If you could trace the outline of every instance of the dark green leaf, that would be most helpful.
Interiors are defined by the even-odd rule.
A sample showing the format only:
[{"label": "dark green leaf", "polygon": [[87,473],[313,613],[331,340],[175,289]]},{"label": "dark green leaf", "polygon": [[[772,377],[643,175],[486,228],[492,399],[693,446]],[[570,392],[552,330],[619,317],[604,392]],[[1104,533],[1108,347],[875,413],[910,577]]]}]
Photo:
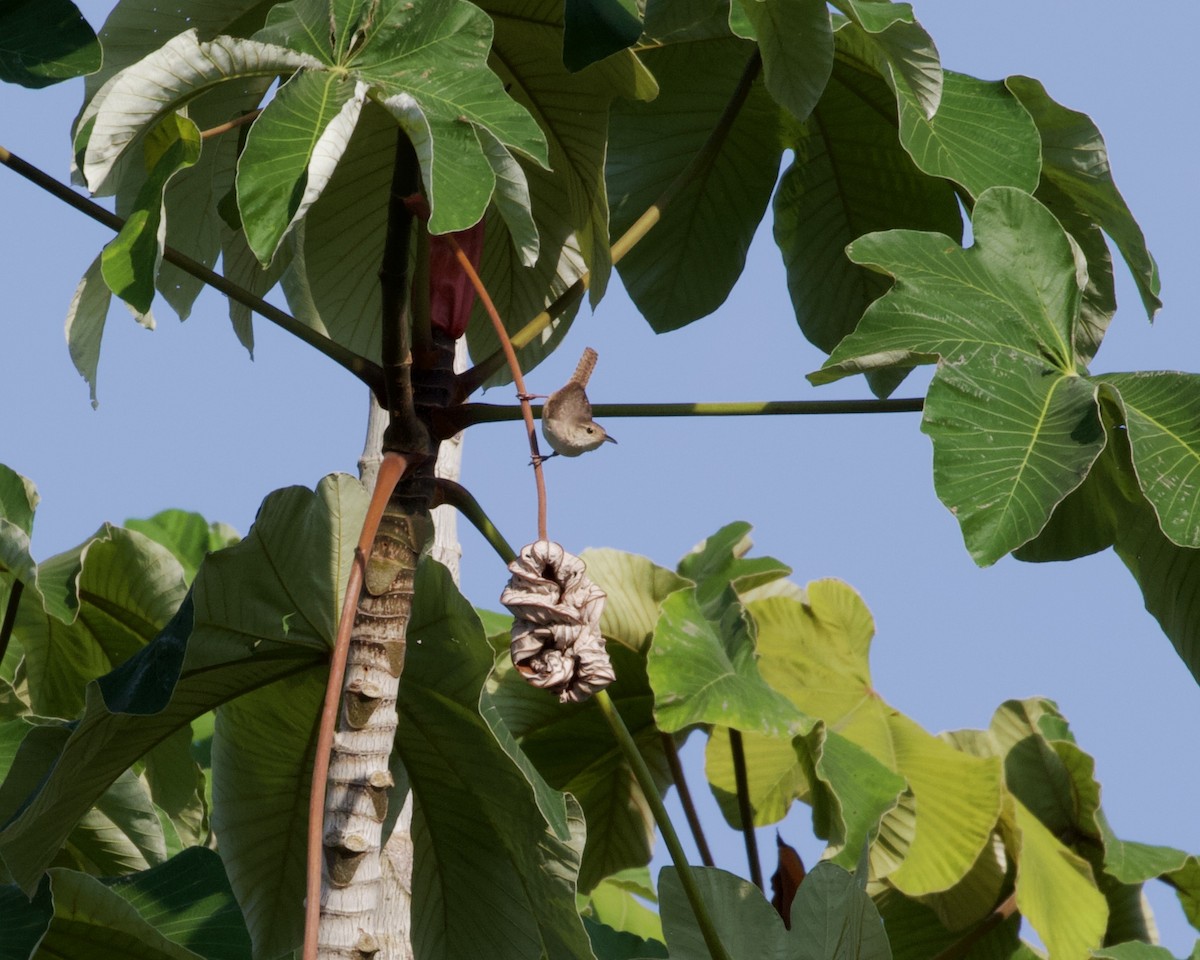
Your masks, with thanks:
[{"label": "dark green leaf", "polygon": [[[723,870],[693,866],[691,870],[719,938],[731,956],[752,957],[762,960],[788,960],[797,955],[790,947],[782,920],[753,884]],[[662,919],[671,960],[711,960],[711,954],[703,938],[675,867],[666,867],[660,872],[659,888]]]},{"label": "dark green leaf", "polygon": [[570,71],[578,71],[634,44],[642,33],[642,25],[639,19],[618,0],[565,0],[563,42],[563,63]]},{"label": "dark green leaf", "polygon": [[[761,83],[755,83],[722,144],[711,170],[674,195],[656,226],[621,260],[618,268],[627,290],[644,317],[658,333],[676,329],[715,311],[725,300],[743,268],[746,254],[776,181],[783,146],[780,139],[780,111]],[[660,84],[660,95],[649,104],[618,100],[612,111],[607,182],[613,205],[611,231],[614,239],[621,236],[692,162],[710,136],[746,68],[754,45],[734,38],[674,45],[642,55]]]},{"label": "dark green leaf", "polygon": [[989,187],[1010,185],[1031,194],[1038,184],[1041,163],[1038,130],[1028,113],[1002,82],[987,82],[946,70],[941,101],[936,115],[928,119],[920,102],[903,87],[897,88],[900,123],[900,140],[919,168],[928,174],[943,177],[960,185],[977,199]]},{"label": "dark green leaf", "polygon": [[791,568],[772,557],[745,558],[753,544],[749,537],[750,525],[742,520],[727,525],[700,543],[679,562],[678,574],[696,584],[698,597],[707,616],[718,617],[726,604],[726,591],[731,588],[740,594],[785,577],[791,573]]},{"label": "dark green leaf", "polygon": [[960,241],[963,228],[953,188],[945,181],[921,173],[897,141],[892,94],[880,77],[839,57],[831,79],[811,118],[795,129],[791,137],[796,159],[784,174],[774,201],[774,235],[788,271],[788,288],[801,330],[810,341],[828,353],[855,328],[868,305],[887,291],[888,279],[846,258],[845,247],[863,234],[894,228],[934,231]]},{"label": "dark green leaf", "polygon": [[94,32],[76,6],[69,0],[7,0],[0,8],[0,81],[17,83],[29,88],[39,88],[95,71],[101,66],[101,49]]},{"label": "dark green leaf", "polygon": [[871,899],[852,875],[835,864],[820,863],[806,876],[792,905],[790,939],[795,946],[794,957],[798,960],[891,960],[892,955],[882,921]]},{"label": "dark green leaf", "polygon": [[1088,115],[1064,107],[1050,98],[1039,81],[1024,76],[1013,76],[1004,81],[1036,122],[1042,143],[1042,178],[1056,185],[1082,212],[1113,238],[1130,268],[1148,316],[1152,318],[1161,305],[1158,295],[1160,288],[1157,266],[1146,245],[1144,236],[1113,180],[1104,139]]},{"label": "dark green leaf", "polygon": [[214,851],[201,847],[191,847],[159,866],[144,872],[109,882],[109,889],[132,905],[144,920],[169,939],[209,960],[244,960],[250,954],[250,941],[241,913],[233,896],[221,859]]},{"label": "dark green leaf", "polygon": [[926,118],[933,118],[942,98],[943,74],[937,49],[931,37],[914,18],[911,4],[904,3],[879,2],[875,0],[847,0],[844,7],[864,33],[866,42],[875,47],[879,64],[885,68],[887,77],[894,90],[898,86],[906,87],[906,94],[921,107]]},{"label": "dark green leaf", "polygon": [[29,960],[35,953],[52,921],[54,913],[53,897],[50,891],[50,880],[47,876],[38,887],[35,895],[31,897],[15,885],[0,886],[0,926],[6,933],[0,943],[0,960]]},{"label": "dark green leaf", "polygon": [[668,958],[668,952],[665,944],[656,940],[648,940],[625,931],[619,931],[601,922],[585,917],[584,924],[589,936],[592,950],[598,960],[643,960],[643,958]]},{"label": "dark green leaf", "polygon": [[459,595],[444,567],[428,561],[418,568],[407,658],[398,707],[400,719],[397,742],[415,797],[413,824],[416,863],[413,884],[414,948],[418,956],[433,958],[484,956],[501,960],[543,956],[550,960],[589,957],[588,939],[575,905],[575,885],[583,839],[583,821],[578,805],[568,797],[565,813],[566,837],[549,830],[527,777],[503,750],[478,711],[480,692],[492,663],[492,651],[468,602]]},{"label": "dark green leaf", "polygon": [[[740,0],[740,6],[752,25],[761,51],[766,87],[774,99],[798,120],[805,120],[819,100],[829,78],[833,61],[833,38],[829,10],[824,0]],[[739,6],[739,0],[735,0],[731,6]]]}]

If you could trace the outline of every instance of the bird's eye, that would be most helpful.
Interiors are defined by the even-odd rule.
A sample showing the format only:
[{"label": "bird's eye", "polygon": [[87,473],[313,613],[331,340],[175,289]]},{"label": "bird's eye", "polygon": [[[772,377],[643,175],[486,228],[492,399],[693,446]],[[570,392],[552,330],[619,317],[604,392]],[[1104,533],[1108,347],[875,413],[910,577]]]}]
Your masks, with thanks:
[{"label": "bird's eye", "polygon": [[593,428],[589,427],[586,428],[587,433],[591,434],[595,432],[594,431]]}]

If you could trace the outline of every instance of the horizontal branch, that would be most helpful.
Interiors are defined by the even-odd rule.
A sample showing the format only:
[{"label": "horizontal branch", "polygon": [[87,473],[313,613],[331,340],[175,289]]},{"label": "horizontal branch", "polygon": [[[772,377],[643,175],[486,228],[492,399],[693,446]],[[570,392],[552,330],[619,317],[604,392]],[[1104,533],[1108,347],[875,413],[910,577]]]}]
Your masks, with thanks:
[{"label": "horizontal branch", "polygon": [[[920,412],[923,408],[924,398],[842,400],[658,403],[592,404],[592,413],[597,418],[677,417],[682,416],[751,416],[865,414]],[[457,430],[476,423],[499,422],[520,419],[522,415],[520,406],[477,403],[468,403],[447,412],[446,417]],[[535,417],[541,417],[542,405],[532,406]]]},{"label": "horizontal branch", "polygon": [[[379,365],[353,352],[302,323],[294,317],[172,247],[164,245],[163,259],[243,305],[338,363],[365,383],[383,403],[384,397],[384,381],[382,369]],[[77,193],[36,167],[0,146],[0,162],[28,180],[86,215],[117,232],[124,226],[125,220]]]}]

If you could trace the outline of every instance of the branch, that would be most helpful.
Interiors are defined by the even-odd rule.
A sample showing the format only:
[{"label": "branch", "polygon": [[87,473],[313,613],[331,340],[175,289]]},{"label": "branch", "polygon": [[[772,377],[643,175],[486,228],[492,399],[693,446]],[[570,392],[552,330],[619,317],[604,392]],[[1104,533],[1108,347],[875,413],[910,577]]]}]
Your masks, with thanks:
[{"label": "branch", "polygon": [[737,799],[742,830],[752,882],[761,890],[765,891],[749,795],[747,772],[742,736],[740,731],[729,728],[731,754],[735,777]]},{"label": "branch", "polygon": [[[921,412],[925,400],[918,398],[843,400],[660,403],[593,404],[593,415],[600,418],[675,417],[686,416],[761,416],[794,415],[867,414],[910,412]],[[474,424],[515,420],[523,415],[518,406],[480,403],[467,403],[448,410],[439,419],[438,430],[446,437]],[[531,407],[533,415],[540,418],[543,410],[541,404]]]},{"label": "branch", "polygon": [[685,776],[673,736],[663,730],[660,734],[664,750],[674,783],[678,791],[681,804],[704,866],[713,867],[715,863],[705,837]]},{"label": "branch", "polygon": [[[245,306],[330,358],[361,380],[382,400],[384,394],[383,370],[377,364],[356,354],[312,329],[285,312],[172,247],[164,245],[163,259]],[[28,180],[86,215],[117,232],[124,226],[125,220],[75,192],[37,168],[0,146],[0,162]]]},{"label": "branch", "polygon": [[[707,174],[718,156],[731,129],[745,102],[762,67],[761,56],[757,47],[747,63],[731,97],[706,141],[687,166],[664,190],[658,198],[611,247],[611,261],[614,266],[639,242],[660,219],[669,204],[685,187]],[[588,287],[590,275],[586,272],[548,307],[531,320],[510,339],[519,348],[528,344],[555,319],[576,303]],[[470,395],[502,367],[502,354],[498,351],[460,375],[459,382],[465,395]]]},{"label": "branch", "polygon": [[408,466],[406,458],[394,452],[384,454],[356,549],[345,591],[337,635],[330,659],[330,668],[315,749],[308,817],[307,842],[304,960],[316,960],[320,919],[321,861],[324,848],[322,835],[329,764],[352,630],[368,561],[384,510],[395,488]]},{"label": "branch", "polygon": [[446,478],[436,478],[435,506],[445,504],[453,507],[468,520],[492,547],[506,565],[516,559],[516,554],[474,496],[462,485]]}]

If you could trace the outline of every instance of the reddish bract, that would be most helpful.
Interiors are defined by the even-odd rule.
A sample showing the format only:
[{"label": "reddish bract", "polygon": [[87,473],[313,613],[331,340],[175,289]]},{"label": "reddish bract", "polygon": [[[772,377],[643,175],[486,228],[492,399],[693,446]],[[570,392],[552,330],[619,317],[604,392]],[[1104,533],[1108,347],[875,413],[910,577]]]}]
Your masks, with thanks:
[{"label": "reddish bract", "polygon": [[[442,236],[430,236],[430,312],[432,325],[456,339],[465,333],[476,295],[472,284],[456,259],[452,245]],[[477,270],[482,255],[484,236],[484,220],[469,229],[451,234]]]}]

